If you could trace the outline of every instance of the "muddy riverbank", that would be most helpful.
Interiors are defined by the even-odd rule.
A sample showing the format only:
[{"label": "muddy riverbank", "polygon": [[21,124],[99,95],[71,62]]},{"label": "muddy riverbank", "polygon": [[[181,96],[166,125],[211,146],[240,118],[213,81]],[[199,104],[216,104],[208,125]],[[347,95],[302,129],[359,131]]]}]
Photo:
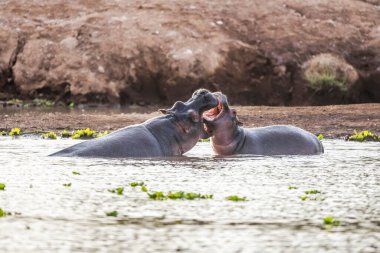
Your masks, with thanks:
[{"label": "muddy riverbank", "polygon": [[[325,137],[336,138],[343,137],[353,133],[354,130],[360,131],[367,130],[380,134],[380,104],[357,104],[353,105],[340,105],[305,107],[280,107],[258,106],[236,106],[239,118],[243,122],[246,127],[257,127],[278,124],[289,124],[298,126],[316,134],[322,133]],[[69,130],[82,129],[88,127],[97,131],[104,130],[113,130],[130,125],[140,123],[150,118],[160,115],[156,107],[131,107],[122,109],[90,109],[66,109],[58,111],[54,108],[48,109],[4,109],[0,110],[0,130],[9,129],[17,126],[23,130],[50,130],[59,131],[64,129]]]},{"label": "muddy riverbank", "polygon": [[372,0],[306,1],[290,0],[256,1],[249,0],[233,1],[168,0],[138,1],[97,0],[91,1],[78,0],[72,1],[6,0],[0,2],[0,100],[44,98],[63,103],[100,103],[122,105],[138,104],[142,105],[159,103],[170,104],[179,99],[183,100],[196,89],[202,87],[215,91],[220,90],[229,96],[230,101],[244,105],[316,105],[371,102],[380,102],[379,82],[380,72],[380,1]]}]

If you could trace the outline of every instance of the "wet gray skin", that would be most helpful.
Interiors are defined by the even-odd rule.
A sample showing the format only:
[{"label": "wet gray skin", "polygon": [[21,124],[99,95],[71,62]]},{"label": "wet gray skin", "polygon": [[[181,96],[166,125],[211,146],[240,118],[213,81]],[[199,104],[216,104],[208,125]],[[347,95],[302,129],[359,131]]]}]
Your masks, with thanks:
[{"label": "wet gray skin", "polygon": [[202,119],[202,113],[207,110],[218,105],[218,100],[208,90],[200,89],[193,93],[192,97],[186,102],[177,101],[172,108],[165,110],[159,110],[166,115],[151,119],[143,123],[126,127],[118,130],[108,135],[99,138],[86,141],[67,148],[53,154],[50,156],[69,156],[92,157],[147,157],[170,156],[176,156],[181,155],[195,146],[197,142],[204,134],[204,129]]},{"label": "wet gray skin", "polygon": [[323,153],[323,146],[316,136],[300,128],[287,125],[279,125],[257,128],[241,128],[242,123],[238,120],[236,110],[229,107],[227,97],[223,94],[215,91],[214,95],[218,98],[219,102],[218,106],[204,113],[203,117],[207,133],[211,136],[211,140],[212,146],[215,152],[220,155],[246,154],[265,155],[315,155]]}]

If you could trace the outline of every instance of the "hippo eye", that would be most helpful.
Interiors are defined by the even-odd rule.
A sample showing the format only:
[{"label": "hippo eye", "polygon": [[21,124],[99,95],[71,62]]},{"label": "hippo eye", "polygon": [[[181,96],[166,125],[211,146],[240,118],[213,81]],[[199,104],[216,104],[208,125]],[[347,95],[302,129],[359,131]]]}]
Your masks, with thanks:
[{"label": "hippo eye", "polygon": [[210,101],[210,97],[208,96],[204,96],[203,98],[204,102],[209,102]]}]

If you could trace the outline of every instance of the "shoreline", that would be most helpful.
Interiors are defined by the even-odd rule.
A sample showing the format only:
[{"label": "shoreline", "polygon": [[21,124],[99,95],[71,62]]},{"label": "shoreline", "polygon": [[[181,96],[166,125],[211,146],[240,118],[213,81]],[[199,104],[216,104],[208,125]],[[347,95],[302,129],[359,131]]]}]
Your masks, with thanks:
[{"label": "shoreline", "polygon": [[[237,111],[239,119],[244,123],[244,127],[261,127],[271,125],[293,125],[304,129],[314,134],[323,134],[325,138],[342,138],[353,134],[355,129],[358,132],[366,130],[370,131],[376,134],[380,134],[380,103],[374,103],[370,104],[360,104],[317,106],[280,107],[262,106],[233,106]],[[9,130],[12,128],[17,127],[25,131],[47,130],[59,132],[64,130],[68,131],[89,128],[98,131],[114,131],[120,128],[135,124],[139,124],[151,118],[162,115],[152,107],[147,108],[141,107],[131,108],[109,109],[99,108],[77,109],[44,108],[22,109],[4,109],[0,110],[0,130]]]}]

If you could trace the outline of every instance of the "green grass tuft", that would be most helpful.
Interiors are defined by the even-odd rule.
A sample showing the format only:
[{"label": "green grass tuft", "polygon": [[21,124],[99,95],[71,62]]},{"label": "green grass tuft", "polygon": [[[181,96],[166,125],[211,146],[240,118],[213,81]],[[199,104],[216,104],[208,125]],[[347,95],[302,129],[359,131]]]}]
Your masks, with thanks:
[{"label": "green grass tuft", "polygon": [[9,134],[11,136],[19,136],[21,133],[21,129],[16,127],[17,128],[12,128]]},{"label": "green grass tuft", "polygon": [[42,137],[44,139],[57,139],[57,136],[55,132],[54,131],[50,131],[50,132],[43,134]]},{"label": "green grass tuft", "polygon": [[380,140],[380,136],[377,135],[372,133],[371,132],[366,130],[358,133],[355,129],[354,131],[354,135],[352,135],[346,138],[346,140],[351,141],[364,142],[368,141],[372,141],[379,142]]}]

